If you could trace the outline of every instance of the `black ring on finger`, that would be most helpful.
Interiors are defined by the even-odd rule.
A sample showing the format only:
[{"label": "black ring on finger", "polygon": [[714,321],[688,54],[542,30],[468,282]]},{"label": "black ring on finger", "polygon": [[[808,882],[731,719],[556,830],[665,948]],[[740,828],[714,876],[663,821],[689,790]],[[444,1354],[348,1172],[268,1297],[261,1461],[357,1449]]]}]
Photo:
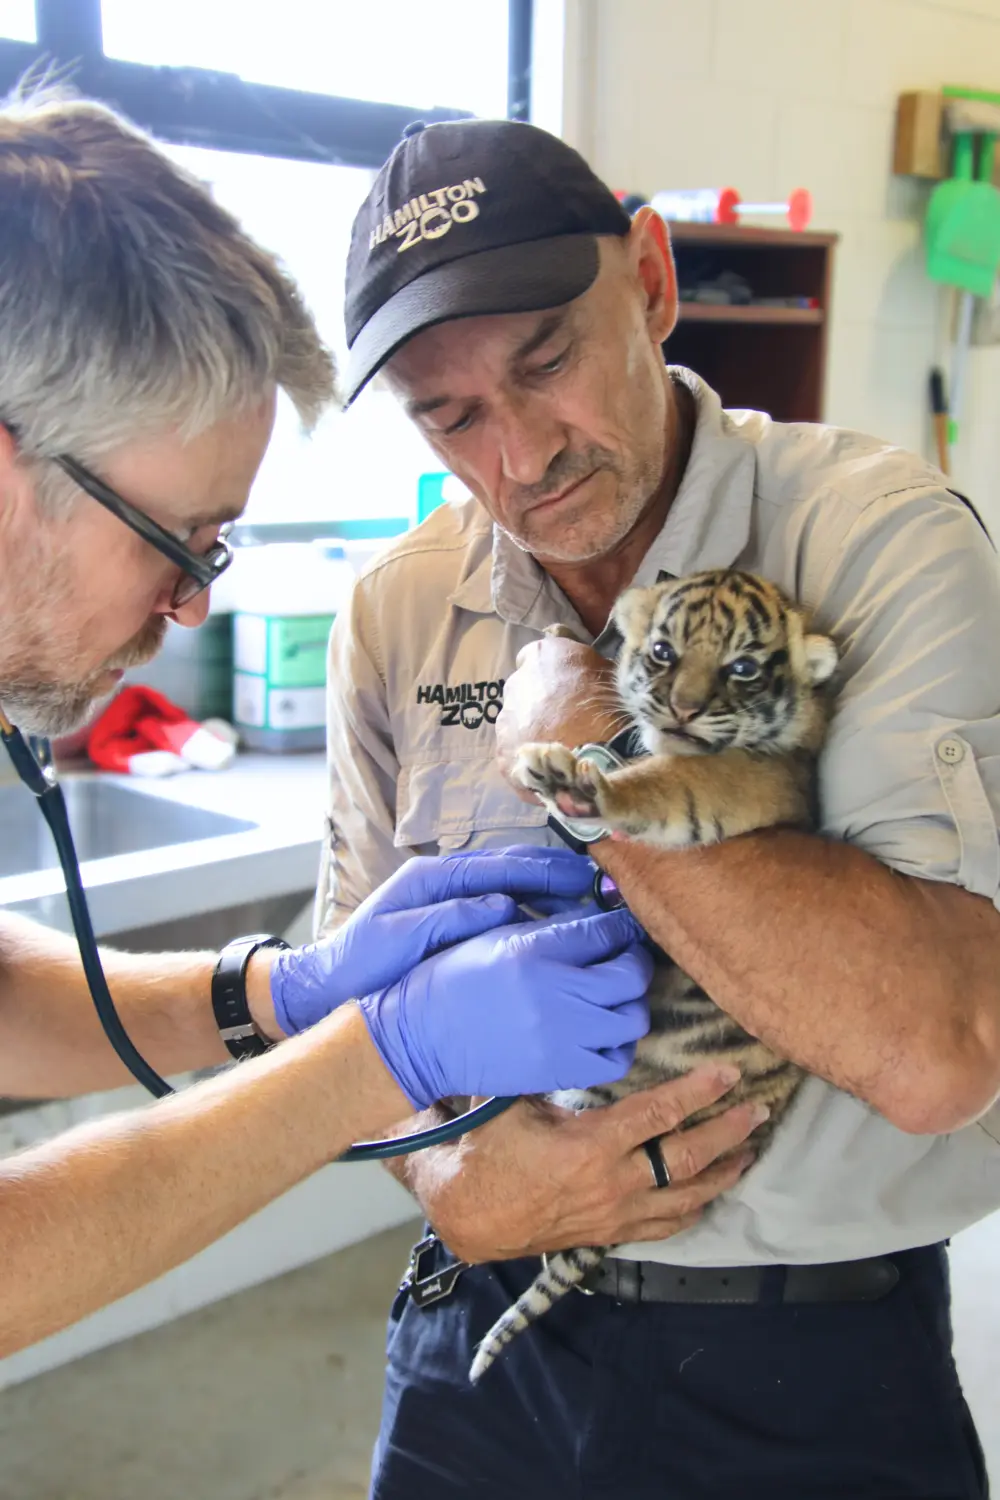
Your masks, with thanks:
[{"label": "black ring on finger", "polygon": [[671,1184],[671,1176],[663,1157],[659,1138],[644,1142],[643,1147],[651,1166],[655,1187],[659,1189],[669,1188]]}]

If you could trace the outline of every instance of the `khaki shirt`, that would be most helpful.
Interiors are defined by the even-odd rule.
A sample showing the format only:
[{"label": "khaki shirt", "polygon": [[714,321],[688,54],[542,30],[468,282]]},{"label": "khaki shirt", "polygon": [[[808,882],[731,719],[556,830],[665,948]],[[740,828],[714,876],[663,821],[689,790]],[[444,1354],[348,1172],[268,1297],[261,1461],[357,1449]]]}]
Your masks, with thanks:
[{"label": "khaki shirt", "polygon": [[[997,902],[1000,888],[1000,579],[995,554],[975,519],[924,460],[865,436],[824,426],[779,424],[754,411],[724,411],[716,395],[689,371],[674,368],[698,399],[698,423],[686,474],[661,532],[641,565],[637,583],[731,564],[761,573],[814,609],[817,628],[830,632],[842,646],[841,693],[820,769],[824,834],[853,843],[906,875],[951,882]],[[519,801],[495,768],[493,726],[519,650],[555,621],[587,634],[559,587],[472,503],[441,509],[371,565],[332,634],[329,679],[330,834],[318,898],[318,926],[329,931],[412,853],[555,841],[542,810]],[[866,1256],[941,1240],[1000,1206],[1000,1104],[962,1131],[939,1137],[906,1135],[854,1098],[813,1077],[804,1085],[760,1162],[693,1228],[666,1242],[622,1247],[622,1255],[696,1265],[822,1261]]]}]

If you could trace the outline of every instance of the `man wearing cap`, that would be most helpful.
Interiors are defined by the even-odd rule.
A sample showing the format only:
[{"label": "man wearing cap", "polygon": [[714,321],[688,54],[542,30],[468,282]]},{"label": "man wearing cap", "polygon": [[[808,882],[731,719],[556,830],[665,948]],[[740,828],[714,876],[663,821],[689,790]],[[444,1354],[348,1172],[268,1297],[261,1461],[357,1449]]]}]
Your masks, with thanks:
[{"label": "man wearing cap", "polygon": [[[331,832],[319,896],[320,927],[331,931],[408,854],[554,840],[543,809],[517,797],[502,774],[519,742],[551,738],[573,745],[611,737],[607,663],[617,650],[608,612],[624,586],[731,565],[762,573],[809,607],[842,648],[838,706],[821,766],[822,836],[778,829],[689,855],[606,841],[590,849],[655,939],[745,1027],[812,1073],[764,1156],[745,1173],[718,1167],[680,1186],[634,1153],[584,1160],[573,1149],[575,1119],[538,1116],[536,1152],[511,1161],[502,1119],[464,1144],[412,1159],[401,1172],[441,1240],[436,1263],[470,1262],[439,1301],[422,1308],[403,1290],[391,1311],[386,1394],[371,1493],[379,1500],[568,1495],[686,1500],[716,1495],[922,1497],[986,1495],[984,1463],[951,1357],[945,1240],[1000,1205],[1000,841],[1000,674],[995,666],[1000,604],[995,555],[973,512],[924,460],[855,433],[727,410],[695,372],[663,364],[662,346],[677,321],[676,280],[665,226],[648,207],[631,219],[573,150],[526,124],[476,121],[415,130],[384,166],[356,220],[347,276],[348,400],[380,369],[441,460],[476,498],[441,510],[369,568],[332,637],[330,683]],[[537,1273],[541,1253],[573,1244],[618,1245],[589,1296],[569,1295],[512,1346],[474,1389],[466,1376],[478,1340]],[[593,646],[541,635],[559,623]]]}]

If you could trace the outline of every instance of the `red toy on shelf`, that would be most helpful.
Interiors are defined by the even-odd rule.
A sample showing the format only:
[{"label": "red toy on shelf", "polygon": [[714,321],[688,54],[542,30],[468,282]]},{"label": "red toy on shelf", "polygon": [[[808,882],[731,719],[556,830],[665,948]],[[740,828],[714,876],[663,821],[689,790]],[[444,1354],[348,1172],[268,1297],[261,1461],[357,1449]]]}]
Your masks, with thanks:
[{"label": "red toy on shelf", "polygon": [[791,230],[803,231],[811,221],[813,207],[811,195],[807,189],[799,188],[794,190],[786,203],[743,203],[737,191],[733,188],[727,187],[720,191],[716,210],[715,221],[720,223],[737,224],[741,215],[785,215]]},{"label": "red toy on shelf", "polygon": [[793,231],[805,231],[812,218],[813,204],[810,192],[803,188],[794,189],[786,202],[743,203],[736,188],[728,187],[721,189],[689,189],[660,191],[647,200],[638,195],[621,191],[617,195],[629,212],[634,214],[647,201],[668,221],[714,223],[736,225],[747,216],[783,216]]}]

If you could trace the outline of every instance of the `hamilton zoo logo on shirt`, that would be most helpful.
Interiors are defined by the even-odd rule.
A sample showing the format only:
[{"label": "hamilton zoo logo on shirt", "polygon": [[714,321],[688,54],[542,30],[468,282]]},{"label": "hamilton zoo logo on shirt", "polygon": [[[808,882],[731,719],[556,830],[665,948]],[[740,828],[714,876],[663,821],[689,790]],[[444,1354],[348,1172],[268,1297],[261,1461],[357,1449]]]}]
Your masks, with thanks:
[{"label": "hamilton zoo logo on shirt", "polygon": [[480,208],[477,198],[488,190],[479,176],[459,183],[441,187],[413,198],[400,207],[387,213],[370,235],[370,252],[392,238],[398,240],[397,253],[401,253],[424,240],[434,240],[449,232],[453,226],[470,222],[479,216]]},{"label": "hamilton zoo logo on shirt", "polygon": [[504,679],[462,683],[456,686],[447,686],[441,683],[418,686],[416,703],[438,705],[441,711],[439,723],[442,728],[460,726],[473,731],[484,723],[495,724],[503,704]]}]

